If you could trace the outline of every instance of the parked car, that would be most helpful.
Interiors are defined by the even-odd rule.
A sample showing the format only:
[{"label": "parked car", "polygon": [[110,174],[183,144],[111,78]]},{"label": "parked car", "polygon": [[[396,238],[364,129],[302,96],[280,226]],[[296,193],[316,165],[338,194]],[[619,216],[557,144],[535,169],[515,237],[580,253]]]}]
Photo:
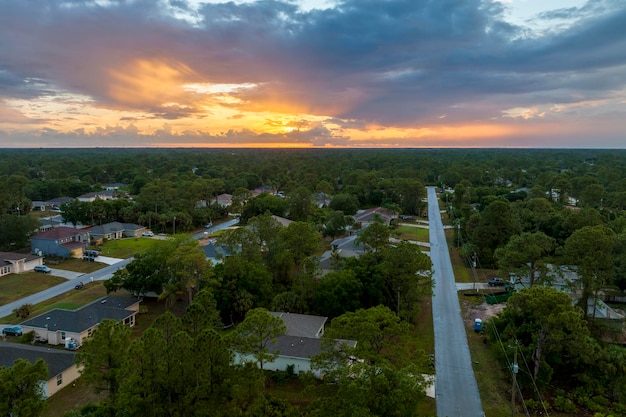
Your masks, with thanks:
[{"label": "parked car", "polygon": [[505,285],[505,281],[501,278],[496,277],[488,280],[488,285],[492,287],[499,286],[503,286]]},{"label": "parked car", "polygon": [[75,289],[79,289],[83,288],[84,284],[81,282],[79,282],[79,283],[75,285]]},{"label": "parked car", "polygon": [[100,255],[100,251],[96,250],[86,250],[85,252],[84,250],[83,256],[85,256],[85,255],[89,257],[96,257]]},{"label": "parked car", "polygon": [[21,326],[13,326],[11,327],[6,327],[2,330],[2,334],[6,336],[20,336],[24,333]]},{"label": "parked car", "polygon": [[208,229],[212,227],[212,225],[213,227],[212,222],[208,222],[210,223],[205,224],[205,229]]},{"label": "parked car", "polygon": [[51,272],[51,268],[45,265],[36,265],[33,270],[36,272],[49,273]]},{"label": "parked car", "polygon": [[153,237],[154,235],[155,234],[151,231],[147,231],[142,233],[142,236],[147,237]]}]

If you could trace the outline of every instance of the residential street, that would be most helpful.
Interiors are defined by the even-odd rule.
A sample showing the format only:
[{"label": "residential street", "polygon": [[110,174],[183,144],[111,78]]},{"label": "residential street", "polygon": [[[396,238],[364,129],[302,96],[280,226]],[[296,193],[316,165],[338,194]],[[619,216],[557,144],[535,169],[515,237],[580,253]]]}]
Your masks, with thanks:
[{"label": "residential street", "polygon": [[69,280],[56,286],[5,305],[0,306],[0,317],[4,317],[12,314],[13,309],[17,308],[25,304],[35,304],[39,303],[68,291],[74,291],[75,285],[79,282],[87,283],[93,279],[95,281],[100,281],[108,279],[112,276],[114,272],[123,267],[133,260],[131,258],[120,261],[114,264],[89,274],[79,274],[72,272],[53,269],[52,275],[61,276]]},{"label": "residential street", "polygon": [[477,384],[473,370],[469,350],[466,333],[460,310],[454,276],[441,218],[435,187],[427,187],[428,193],[428,207],[430,223],[430,252],[433,265],[433,278],[435,282],[432,307],[434,324],[436,385],[435,386],[437,413],[438,417],[480,417],[484,416]]}]

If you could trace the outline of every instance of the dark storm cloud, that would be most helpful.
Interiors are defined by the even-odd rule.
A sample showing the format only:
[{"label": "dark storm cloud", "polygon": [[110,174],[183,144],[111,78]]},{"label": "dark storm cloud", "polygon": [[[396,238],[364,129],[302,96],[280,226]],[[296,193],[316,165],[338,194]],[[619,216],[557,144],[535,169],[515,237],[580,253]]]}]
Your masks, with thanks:
[{"label": "dark storm cloud", "polygon": [[[91,96],[104,106],[149,111],[156,117],[172,119],[189,116],[198,110],[190,102],[167,110],[157,107],[159,103],[125,102],[111,93],[112,69],[121,69],[136,57],[184,63],[191,71],[182,77],[190,82],[259,83],[260,87],[236,93],[246,105],[260,110],[270,106],[270,97],[298,104],[312,114],[401,126],[437,122],[444,113],[449,121],[486,120],[496,117],[506,108],[534,105],[539,97],[546,102],[569,102],[575,97],[597,98],[624,88],[626,56],[626,2],[593,1],[583,8],[564,9],[542,15],[543,19],[578,18],[574,25],[558,33],[523,38],[523,28],[504,22],[501,4],[476,0],[419,1],[413,0],[346,0],[331,8],[304,12],[291,2],[269,1],[241,4],[205,4],[196,12],[184,1],[159,2],[150,0],[112,2],[104,8],[91,1],[0,1],[0,66],[0,96],[9,97],[44,94],[46,83]],[[173,18],[171,11],[193,17],[192,21]],[[38,89],[26,84],[27,79],[43,80]],[[470,103],[483,103],[471,109]]]}]

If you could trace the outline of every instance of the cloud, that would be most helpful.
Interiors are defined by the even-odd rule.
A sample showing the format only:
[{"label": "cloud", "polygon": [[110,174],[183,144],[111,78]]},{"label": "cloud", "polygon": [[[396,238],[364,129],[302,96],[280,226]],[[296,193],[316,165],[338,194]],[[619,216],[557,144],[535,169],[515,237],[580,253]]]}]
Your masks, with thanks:
[{"label": "cloud", "polygon": [[[65,112],[84,124],[86,133],[110,134],[91,127],[130,123],[144,135],[163,134],[159,127],[167,120],[173,134],[198,131],[216,140],[248,141],[282,140],[324,146],[349,143],[346,131],[367,133],[372,126],[416,132],[443,126],[518,120],[530,121],[548,117],[567,117],[550,109],[594,102],[594,115],[623,115],[624,105],[610,98],[626,88],[626,3],[614,0],[596,0],[583,7],[554,10],[540,15],[541,20],[576,22],[524,38],[525,28],[506,23],[502,4],[485,0],[457,0],[426,2],[411,0],[344,0],[322,9],[301,10],[295,2],[277,1],[206,3],[160,0],[111,1],[69,0],[57,1],[35,0],[27,2],[0,2],[0,103],[0,127],[13,126],[21,112],[25,120],[49,121],[56,138],[63,132],[76,132]],[[89,99],[67,105],[70,96],[83,96]],[[623,128],[623,117],[614,116],[615,129]],[[199,140],[185,133],[185,140]]]}]

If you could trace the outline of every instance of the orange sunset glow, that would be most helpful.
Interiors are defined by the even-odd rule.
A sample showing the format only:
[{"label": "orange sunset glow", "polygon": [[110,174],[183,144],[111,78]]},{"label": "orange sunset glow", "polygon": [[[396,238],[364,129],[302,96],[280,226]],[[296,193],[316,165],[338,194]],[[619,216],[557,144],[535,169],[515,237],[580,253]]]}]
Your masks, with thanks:
[{"label": "orange sunset glow", "polygon": [[[0,33],[12,42],[0,51],[0,137],[4,147],[33,146],[70,147],[92,146],[245,147],[623,147],[626,118],[626,56],[618,38],[605,36],[616,15],[626,14],[626,5],[616,4],[596,9],[584,9],[576,2],[568,9],[557,9],[560,24],[547,31],[543,25],[526,26],[505,10],[515,11],[519,1],[502,2],[503,8],[482,8],[471,1],[442,5],[386,1],[367,23],[355,18],[368,7],[358,1],[289,3],[199,1],[171,3],[166,7],[135,8],[132,2],[95,2],[98,6],[50,4],[40,11],[31,4],[0,4]],[[46,25],[40,22],[55,20],[64,24]],[[403,8],[402,19],[398,19],[395,8]],[[454,22],[436,17],[455,15]]]}]

